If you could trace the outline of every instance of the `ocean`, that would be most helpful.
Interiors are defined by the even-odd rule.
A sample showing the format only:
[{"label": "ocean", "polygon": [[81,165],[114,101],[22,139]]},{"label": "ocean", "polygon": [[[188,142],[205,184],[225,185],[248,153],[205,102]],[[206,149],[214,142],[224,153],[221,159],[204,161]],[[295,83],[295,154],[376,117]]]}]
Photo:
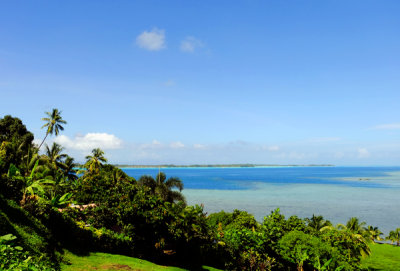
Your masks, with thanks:
[{"label": "ocean", "polygon": [[[189,205],[203,204],[205,210],[208,214],[222,210],[230,212],[236,209],[244,210],[254,215],[259,222],[272,211],[277,208],[286,216],[296,215],[302,218],[310,217],[314,214],[322,215],[333,223],[346,223],[348,219],[354,216],[370,225],[377,226],[385,235],[396,228],[400,227],[400,167],[306,167],[295,166],[291,167],[229,167],[225,168],[209,167],[160,168],[169,177],[179,177],[183,182],[185,187],[183,191]],[[154,177],[159,173],[159,168],[122,168],[128,175],[138,179],[143,175],[150,175]]]}]

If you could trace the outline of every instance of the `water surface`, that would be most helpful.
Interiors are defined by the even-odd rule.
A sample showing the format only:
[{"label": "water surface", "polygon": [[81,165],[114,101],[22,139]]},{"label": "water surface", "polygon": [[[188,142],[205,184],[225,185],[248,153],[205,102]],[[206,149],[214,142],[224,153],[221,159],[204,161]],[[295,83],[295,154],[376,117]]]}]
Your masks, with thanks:
[{"label": "water surface", "polygon": [[[161,168],[162,172],[166,173],[167,177],[178,177],[184,182],[185,188],[183,192],[189,204],[203,204],[206,212],[210,213],[222,210],[229,211],[236,209],[245,210],[253,214],[259,222],[274,209],[278,208],[286,215],[296,215],[303,218],[310,217],[314,214],[320,214],[334,223],[345,223],[351,216],[356,216],[369,225],[377,226],[386,234],[390,231],[400,226],[400,200],[398,200],[400,189],[400,167],[260,167],[238,168],[200,168]],[[151,175],[155,177],[159,170],[158,168],[124,168],[123,170],[129,175],[138,179],[143,175]]]}]

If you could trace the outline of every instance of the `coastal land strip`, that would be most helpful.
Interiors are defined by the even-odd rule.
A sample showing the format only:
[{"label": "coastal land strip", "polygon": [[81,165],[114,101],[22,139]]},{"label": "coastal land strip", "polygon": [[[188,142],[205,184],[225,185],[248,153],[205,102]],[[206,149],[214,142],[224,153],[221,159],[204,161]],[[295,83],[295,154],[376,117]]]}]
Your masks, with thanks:
[{"label": "coastal land strip", "polygon": [[118,164],[114,164],[114,166],[121,168],[185,168],[214,167],[219,168],[236,167],[234,168],[241,167],[245,168],[254,167],[332,167],[335,165],[327,164],[318,164],[298,165],[294,165],[264,164],[204,164],[182,165],[169,164],[155,165],[132,165]]}]

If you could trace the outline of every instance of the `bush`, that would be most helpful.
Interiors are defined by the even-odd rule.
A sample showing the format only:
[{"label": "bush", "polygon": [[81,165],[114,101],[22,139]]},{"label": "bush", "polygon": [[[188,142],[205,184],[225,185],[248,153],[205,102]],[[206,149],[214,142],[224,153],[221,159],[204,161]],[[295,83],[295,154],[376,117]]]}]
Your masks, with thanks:
[{"label": "bush", "polygon": [[55,270],[49,266],[39,259],[33,257],[26,251],[20,246],[15,245],[14,241],[17,237],[11,234],[0,236],[0,270],[33,270],[37,271],[42,270]]},{"label": "bush", "polygon": [[305,233],[300,231],[292,231],[285,235],[279,242],[279,247],[280,255],[285,259],[297,265],[298,270],[333,270],[330,268],[334,268],[338,267],[336,262],[337,258],[336,252],[329,244],[325,243],[317,237]]},{"label": "bush", "polygon": [[9,233],[17,237],[18,243],[26,251],[35,259],[40,257],[42,262],[49,266],[58,267],[60,259],[59,254],[56,252],[61,250],[55,241],[51,233],[41,222],[26,211],[20,208],[14,201],[5,199],[0,194],[0,235],[8,234]]}]

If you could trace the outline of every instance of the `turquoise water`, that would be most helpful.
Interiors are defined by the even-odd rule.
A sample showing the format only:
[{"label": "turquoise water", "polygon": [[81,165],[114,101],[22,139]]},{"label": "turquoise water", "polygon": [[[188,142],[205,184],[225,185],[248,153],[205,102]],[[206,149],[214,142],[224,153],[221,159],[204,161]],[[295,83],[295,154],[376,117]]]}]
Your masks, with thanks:
[{"label": "turquoise water", "polygon": [[[318,214],[322,215],[334,223],[345,223],[351,216],[356,216],[369,225],[377,226],[386,234],[390,231],[400,226],[400,202],[398,198],[400,194],[400,167],[257,167],[252,168],[161,168],[169,177],[179,177],[184,182],[185,188],[183,192],[189,204],[203,204],[206,212],[210,213],[222,210],[229,211],[236,209],[245,210],[253,214],[259,222],[275,208],[280,208],[281,212],[287,216],[296,215],[303,218]],[[159,168],[128,168],[123,170],[129,175],[137,179],[142,175],[150,175],[155,176],[158,172]]]}]

